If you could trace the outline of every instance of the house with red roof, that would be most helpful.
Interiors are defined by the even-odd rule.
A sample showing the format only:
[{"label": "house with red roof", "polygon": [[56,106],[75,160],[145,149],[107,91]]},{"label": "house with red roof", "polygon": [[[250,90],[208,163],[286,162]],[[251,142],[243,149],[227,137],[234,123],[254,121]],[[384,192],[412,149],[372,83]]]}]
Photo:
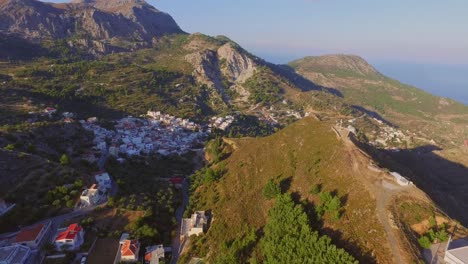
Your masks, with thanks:
[{"label": "house with red roof", "polygon": [[13,243],[15,245],[21,245],[26,246],[32,249],[36,249],[36,248],[40,247],[44,239],[48,234],[51,228],[51,222],[46,222],[29,227],[23,228],[16,236]]},{"label": "house with red roof", "polygon": [[123,233],[121,238],[119,244],[120,242],[120,251],[117,257],[121,259],[117,262],[137,262],[139,257],[140,245],[140,243],[136,240],[132,240],[128,239],[129,235],[125,233]]},{"label": "house with red roof", "polygon": [[56,237],[54,242],[57,250],[76,250],[80,248],[84,241],[84,231],[82,227],[78,224],[75,223],[70,225],[67,228],[59,229]]}]

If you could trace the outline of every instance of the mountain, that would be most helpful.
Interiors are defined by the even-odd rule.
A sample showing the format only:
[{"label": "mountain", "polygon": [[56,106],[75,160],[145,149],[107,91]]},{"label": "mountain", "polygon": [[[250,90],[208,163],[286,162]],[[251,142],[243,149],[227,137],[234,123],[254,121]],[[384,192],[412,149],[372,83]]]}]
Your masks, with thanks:
[{"label": "mountain", "polygon": [[[272,181],[280,186],[281,192],[291,194],[294,200],[308,215],[312,228],[321,234],[329,236],[336,245],[345,249],[362,263],[410,263],[421,257],[418,251],[406,246],[411,240],[411,235],[422,231],[413,227],[428,220],[433,215],[441,216],[424,193],[415,186],[403,187],[397,185],[389,174],[377,166],[372,158],[346,138],[346,133],[341,139],[332,130],[333,122],[321,122],[311,118],[305,118],[268,137],[259,138],[225,139],[221,148],[221,160],[210,164],[208,168],[191,177],[191,196],[189,210],[202,210],[211,211],[214,219],[212,224],[205,236],[190,238],[190,249],[179,263],[184,263],[192,256],[206,256],[206,260],[213,263],[251,263],[255,260],[261,262],[266,256],[263,238],[266,234],[266,226],[272,216],[271,208],[275,207],[278,197],[273,199],[264,191]],[[329,194],[340,199],[338,214],[331,210],[321,214],[318,209]],[[243,243],[252,231],[256,234],[256,239],[248,243]],[[281,247],[275,247],[277,256],[284,254]],[[217,148],[210,144],[207,148],[209,158],[212,150]],[[216,175],[214,179],[208,175]],[[308,244],[312,249],[314,244]],[[292,228],[284,226],[287,230]]]},{"label": "mountain", "polygon": [[[337,89],[342,94],[344,101],[352,105],[363,107],[375,113],[383,119],[403,129],[416,132],[418,137],[434,140],[438,145],[452,148],[461,146],[465,135],[464,128],[468,123],[468,107],[451,99],[434,96],[415,87],[403,84],[396,80],[384,76],[362,58],[356,56],[342,55],[327,55],[329,56],[308,57],[288,63],[296,72],[316,84]],[[444,132],[449,127],[453,133],[448,134]]]},{"label": "mountain", "polygon": [[[202,256],[219,263],[244,263],[271,257],[273,231],[289,231],[288,227],[278,229],[270,223],[282,222],[270,217],[281,208],[290,208],[301,217],[300,226],[305,235],[326,253],[337,252],[346,260],[356,259],[363,262],[404,263],[421,258],[417,239],[428,231],[426,224],[434,214],[449,221],[430,199],[452,216],[467,224],[466,191],[466,149],[459,146],[465,132],[467,109],[454,101],[433,96],[384,76],[359,57],[339,55],[306,58],[287,65],[274,65],[250,53],[226,37],[184,33],[170,16],[141,1],[77,1],[65,4],[55,4],[29,0],[0,0],[0,139],[1,155],[7,162],[0,165],[17,176],[18,180],[6,179],[8,173],[0,177],[13,191],[32,191],[25,184],[30,179],[41,184],[40,193],[32,193],[30,200],[54,191],[47,184],[47,179],[63,178],[64,184],[98,169],[80,162],[87,149],[85,134],[62,121],[59,115],[50,119],[39,114],[49,105],[61,112],[73,112],[77,120],[97,116],[103,126],[110,126],[115,119],[127,116],[140,116],[150,109],[205,124],[214,117],[233,115],[237,121],[225,131],[212,131],[219,146],[208,144],[207,151],[218,152],[215,159],[207,152],[208,166],[191,177],[191,203],[187,211],[202,210],[212,211],[215,220],[206,236],[195,238],[185,256]],[[128,162],[128,171],[123,172],[129,190],[137,190],[141,182],[131,180],[139,176],[133,166],[149,171],[149,182],[154,180],[153,160],[142,157],[137,162]],[[404,174],[417,185],[406,189],[395,185],[384,168]],[[279,188],[285,194],[282,199],[263,196],[265,185],[274,191]],[[62,153],[69,153],[76,162],[67,167],[58,164]],[[354,132],[352,143],[344,136],[338,139],[333,129]],[[55,172],[45,177],[29,172],[35,168]],[[37,208],[58,198],[37,201]],[[8,193],[20,203],[23,197]],[[178,167],[177,161],[168,160],[171,166]],[[120,164],[109,164],[118,171]],[[417,187],[422,188],[430,197],[425,196]]]},{"label": "mountain", "polygon": [[79,1],[63,4],[46,3],[34,0],[1,0],[0,5],[0,33],[17,36],[35,43],[62,39],[67,41],[69,45],[83,48],[94,54],[104,54],[116,51],[127,50],[150,46],[162,36],[172,34],[179,34],[183,32],[171,16],[158,10],[152,6],[141,0]]}]

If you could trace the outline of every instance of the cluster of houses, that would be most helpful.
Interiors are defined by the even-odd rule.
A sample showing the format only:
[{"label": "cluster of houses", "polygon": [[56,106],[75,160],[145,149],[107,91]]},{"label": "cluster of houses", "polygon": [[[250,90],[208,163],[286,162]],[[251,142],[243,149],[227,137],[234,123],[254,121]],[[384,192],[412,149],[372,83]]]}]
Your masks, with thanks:
[{"label": "cluster of houses", "polygon": [[196,211],[196,212],[192,214],[191,218],[184,218],[182,221],[181,230],[180,235],[182,240],[189,237],[193,235],[197,236],[205,232],[208,226],[208,221],[209,219],[205,212],[206,211]]},{"label": "cluster of houses", "polygon": [[97,205],[102,203],[106,201],[108,192],[112,189],[112,184],[113,186],[112,180],[110,176],[107,172],[95,172],[94,176],[96,183],[92,184],[91,187],[87,188],[81,193],[79,206],[80,208],[85,207],[89,207]]},{"label": "cluster of houses", "polygon": [[[134,239],[130,239],[130,235],[127,233],[123,233],[120,239],[119,244],[119,248],[115,257],[114,264],[124,262],[137,262],[141,259],[139,255],[141,245],[139,241]],[[159,264],[161,260],[165,259],[165,252],[169,249],[165,249],[162,245],[151,246],[147,247],[144,257],[144,264]]]},{"label": "cluster of houses", "polygon": [[21,264],[30,263],[34,262],[34,253],[41,248],[41,246],[48,242],[50,238],[51,228],[51,222],[45,222],[21,229],[16,235],[7,239],[0,241],[0,263],[4,264]]},{"label": "cluster of houses", "polygon": [[73,251],[78,250],[84,241],[84,229],[78,224],[72,224],[65,228],[58,229],[56,234],[53,236],[52,226],[52,222],[46,222],[23,228],[12,238],[1,241],[0,254],[0,264],[17,264],[36,263],[37,259],[36,256],[38,251],[46,244],[50,242],[54,244],[56,250],[59,251],[69,250]]},{"label": "cluster of houses", "polygon": [[202,143],[206,137],[207,133],[200,131],[200,126],[186,119],[176,118],[172,116],[150,111],[148,114],[149,118],[145,119],[130,117],[124,118],[117,121],[115,126],[115,130],[108,130],[98,125],[94,119],[85,121],[81,120],[80,122],[84,128],[93,132],[95,136],[94,143],[96,147],[99,151],[106,152],[113,156],[117,157],[121,154],[132,156],[144,154],[157,153],[165,156],[170,155],[183,155]]},{"label": "cluster of houses", "polygon": [[234,116],[230,115],[229,115],[225,117],[212,117],[208,126],[210,129],[214,129],[213,128],[225,131],[235,120]]}]

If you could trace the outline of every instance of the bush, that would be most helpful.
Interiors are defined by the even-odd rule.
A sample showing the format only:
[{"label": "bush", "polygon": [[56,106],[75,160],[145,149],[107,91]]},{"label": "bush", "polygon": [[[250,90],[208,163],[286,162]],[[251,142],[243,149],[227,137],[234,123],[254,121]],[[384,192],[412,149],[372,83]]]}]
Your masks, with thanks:
[{"label": "bush", "polygon": [[68,155],[64,154],[60,157],[59,163],[60,161],[60,164],[66,166],[64,165],[69,165],[70,163],[70,159]]},{"label": "bush", "polygon": [[14,151],[13,150],[15,149],[15,145],[13,144],[9,144],[5,147],[3,148],[6,150]]},{"label": "bush", "polygon": [[418,239],[418,241],[419,245],[423,248],[428,249],[431,247],[432,243],[429,238],[430,237],[424,236],[422,236],[422,237]]},{"label": "bush", "polygon": [[263,196],[267,199],[269,200],[272,199],[281,194],[281,190],[279,185],[272,180],[269,180],[263,189]]},{"label": "bush", "polygon": [[316,195],[320,193],[321,191],[321,186],[318,184],[314,184],[311,188],[310,193]]}]

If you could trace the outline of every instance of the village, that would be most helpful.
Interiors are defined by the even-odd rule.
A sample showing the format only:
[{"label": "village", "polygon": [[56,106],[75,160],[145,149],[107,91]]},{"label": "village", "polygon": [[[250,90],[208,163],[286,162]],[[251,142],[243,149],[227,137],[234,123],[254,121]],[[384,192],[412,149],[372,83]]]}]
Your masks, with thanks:
[{"label": "village", "polygon": [[[89,216],[105,208],[110,197],[114,197],[118,191],[118,187],[113,177],[107,171],[99,171],[91,174],[92,184],[83,187],[72,211],[66,214],[46,219],[30,226],[24,227],[15,232],[0,234],[0,263],[13,264],[56,263],[53,261],[67,258],[71,252],[74,259],[67,259],[72,263],[97,263],[88,259],[90,254],[100,259],[100,255],[104,253],[95,242],[101,240],[96,237],[96,230],[87,224]],[[104,162],[107,155],[122,159],[146,154],[175,155],[182,155],[190,151],[194,148],[201,148],[212,129],[226,130],[235,120],[235,116],[213,117],[205,128],[187,119],[178,118],[159,112],[148,111],[147,115],[140,118],[128,117],[115,121],[113,130],[100,127],[98,118],[94,117],[79,121],[82,127],[94,134],[94,150],[103,158]],[[122,232],[117,246],[113,247],[106,245],[107,262],[112,259],[112,263],[133,263],[138,262],[148,264],[168,263],[177,257],[182,249],[183,242],[191,236],[203,234],[208,229],[209,217],[202,211],[197,211],[189,218],[183,219],[177,215],[178,231],[175,240],[180,241],[173,245],[165,246],[161,244],[150,245],[143,243],[133,236],[131,232]],[[48,107],[40,114],[47,118],[60,118],[65,124],[74,123],[75,114],[67,112],[61,114],[54,108]],[[1,200],[0,207],[0,217],[16,206]],[[183,184],[183,178],[177,177],[169,179],[168,183],[175,188],[181,189]],[[97,165],[103,168],[103,163]],[[82,159],[88,158],[85,154]]]},{"label": "village", "polygon": [[128,117],[117,120],[113,131],[102,127],[98,124],[96,118],[89,118],[86,120],[79,120],[84,128],[94,133],[95,137],[94,141],[96,149],[115,157],[124,156],[130,157],[136,155],[156,153],[164,156],[173,155],[181,155],[185,154],[194,148],[203,146],[204,141],[209,134],[201,130],[201,126],[186,119],[177,118],[169,115],[149,111],[146,119],[140,118]]}]

